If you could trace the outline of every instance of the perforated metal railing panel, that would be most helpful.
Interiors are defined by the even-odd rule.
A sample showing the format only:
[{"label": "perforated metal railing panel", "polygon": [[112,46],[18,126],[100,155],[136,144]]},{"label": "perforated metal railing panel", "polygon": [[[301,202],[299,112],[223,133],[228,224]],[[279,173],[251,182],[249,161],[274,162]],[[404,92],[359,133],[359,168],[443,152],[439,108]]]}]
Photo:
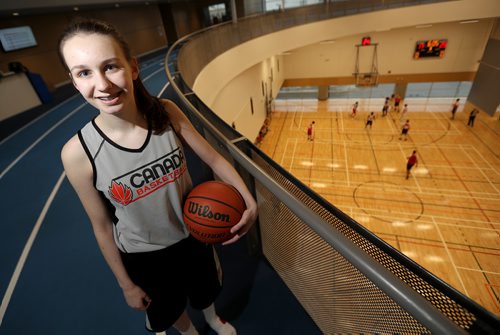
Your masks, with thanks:
[{"label": "perforated metal railing panel", "polygon": [[[358,334],[362,333],[377,334],[429,334],[430,332],[375,285],[302,221],[285,205],[281,202],[263,185],[257,182],[256,187],[259,209],[260,225],[263,251],[265,256],[309,314],[325,334]],[[463,329],[469,329],[475,320],[475,316],[471,313],[398,262],[392,257],[354,230],[307,194],[280,172],[256,154],[252,160],[281,185],[376,260],[428,300],[438,309]]]},{"label": "perforated metal railing panel", "polygon": [[[224,157],[233,163],[235,157],[227,149],[224,143],[228,140],[237,142],[237,146],[261,168],[288,192],[316,213],[335,229],[355,244],[374,260],[400,279],[458,326],[475,334],[497,334],[500,328],[498,318],[450,287],[382,241],[304,186],[248,142],[241,141],[241,135],[219,118],[192,92],[189,86],[199,73],[200,69],[216,56],[233,46],[260,35],[304,23],[299,20],[308,17],[313,21],[323,19],[324,14],[334,17],[354,14],[369,10],[362,6],[369,7],[373,10],[421,3],[446,2],[429,0],[416,1],[410,0],[372,1],[359,0],[341,3],[355,10],[334,6],[339,12],[330,12],[320,8],[318,15],[309,15],[318,9],[311,7],[299,11],[307,11],[308,15],[298,15],[296,11],[271,13],[247,22],[239,21],[238,25],[230,24],[209,31],[206,36],[196,35],[186,37],[177,42],[171,50],[180,49],[184,44],[183,53],[186,59],[180,64],[168,55],[166,64],[175,64],[175,81],[170,73],[171,84],[184,93],[192,106],[184,110],[189,116],[195,109],[209,121],[223,135],[209,135],[211,127],[200,122],[197,127]],[[259,218],[263,251],[265,256],[324,334],[429,334],[428,330],[372,282],[311,228],[313,223],[303,221],[262,184],[244,168],[238,165],[238,170],[249,187],[254,185],[259,205]],[[227,31],[226,38],[220,39],[222,30]],[[192,52],[203,49],[202,53]]]}]

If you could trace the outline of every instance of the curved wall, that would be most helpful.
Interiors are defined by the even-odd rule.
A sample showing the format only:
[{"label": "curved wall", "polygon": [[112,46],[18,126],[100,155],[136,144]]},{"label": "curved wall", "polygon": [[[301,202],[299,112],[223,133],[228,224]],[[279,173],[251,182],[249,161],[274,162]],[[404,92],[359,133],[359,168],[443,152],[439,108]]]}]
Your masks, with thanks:
[{"label": "curved wall", "polygon": [[[500,16],[500,2],[495,0],[463,0],[380,11],[332,19],[299,26],[277,32],[246,42],[218,56],[203,69],[196,78],[193,89],[201,99],[226,121],[234,119],[234,115],[241,115],[249,98],[249,92],[255,92],[256,83],[245,87],[241,82],[269,82],[269,71],[254,71],[253,79],[235,79],[240,75],[264,61],[272,64],[273,73],[277,75],[265,94],[271,94],[271,87],[280,86],[283,80],[291,78],[331,77],[352,75],[354,62],[353,57],[355,50],[353,43],[363,35],[368,34],[375,36],[382,41],[397,40],[403,45],[399,47],[391,43],[391,48],[387,48],[387,55],[379,66],[379,72],[390,71],[393,75],[411,73],[456,72],[475,72],[492,25],[492,20],[482,20],[479,24],[469,25],[458,25],[457,21],[473,19],[483,19]],[[428,60],[414,61],[406,48],[413,48],[416,36],[423,38],[449,38],[449,48],[446,57],[438,61]],[[252,122],[261,124],[265,117],[265,106],[259,106],[259,113],[255,113],[255,105],[254,112],[238,129],[245,136],[253,140],[259,131]],[[315,50],[319,42],[333,39],[351,46],[346,50],[334,44],[321,45],[322,50],[340,48],[326,56]],[[415,25],[436,24],[430,29],[414,29]],[[294,49],[300,49],[288,56],[273,56]],[[238,89],[230,88],[235,81],[240,82]],[[475,32],[464,34],[462,30],[470,30]],[[407,36],[410,31],[416,31],[411,36]],[[330,66],[335,61],[337,66]],[[308,56],[311,51],[314,57]],[[416,62],[420,62],[417,66],[413,67]],[[278,91],[274,88],[272,94]],[[337,58],[339,51],[342,55]]]}]

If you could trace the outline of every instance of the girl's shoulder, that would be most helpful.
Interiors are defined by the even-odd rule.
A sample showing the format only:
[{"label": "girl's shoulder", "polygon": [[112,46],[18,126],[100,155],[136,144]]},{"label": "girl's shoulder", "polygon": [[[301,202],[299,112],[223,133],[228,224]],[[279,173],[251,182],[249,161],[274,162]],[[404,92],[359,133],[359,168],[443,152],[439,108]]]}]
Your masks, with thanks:
[{"label": "girl's shoulder", "polygon": [[77,158],[83,154],[85,154],[83,146],[81,144],[78,134],[76,134],[68,140],[64,145],[61,152],[61,155],[63,159],[73,159]]},{"label": "girl's shoulder", "polygon": [[79,138],[78,134],[76,134],[66,142],[61,151],[61,159],[63,163],[65,170],[68,175],[73,175],[84,174],[84,172],[89,172],[90,165],[88,156]]},{"label": "girl's shoulder", "polygon": [[172,101],[168,99],[160,99],[161,104],[163,105],[164,109],[167,114],[170,121],[175,130],[178,131],[180,127],[180,117],[179,113],[183,114],[182,113],[176,104]]},{"label": "girl's shoulder", "polygon": [[177,105],[177,104],[170,100],[166,99],[162,99],[160,100],[166,111],[168,115],[171,124],[174,129],[178,134],[181,133],[181,129],[186,128],[191,128],[192,125],[188,118],[184,113]]}]

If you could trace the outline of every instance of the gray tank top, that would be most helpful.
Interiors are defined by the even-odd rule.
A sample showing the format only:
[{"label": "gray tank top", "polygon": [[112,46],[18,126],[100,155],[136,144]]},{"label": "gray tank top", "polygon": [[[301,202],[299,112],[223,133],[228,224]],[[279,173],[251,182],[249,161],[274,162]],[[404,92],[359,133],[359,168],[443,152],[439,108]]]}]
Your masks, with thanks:
[{"label": "gray tank top", "polygon": [[183,222],[182,213],[183,200],[192,187],[191,179],[187,167],[181,142],[170,126],[163,134],[155,135],[150,128],[146,140],[142,147],[138,149],[131,149],[125,148],[115,143],[106,136],[97,126],[94,119],[78,132],[79,138],[92,164],[94,175],[94,186],[104,196],[114,223],[114,239],[119,249],[124,252],[141,252],[157,250],[167,247],[188,236],[188,232]]}]

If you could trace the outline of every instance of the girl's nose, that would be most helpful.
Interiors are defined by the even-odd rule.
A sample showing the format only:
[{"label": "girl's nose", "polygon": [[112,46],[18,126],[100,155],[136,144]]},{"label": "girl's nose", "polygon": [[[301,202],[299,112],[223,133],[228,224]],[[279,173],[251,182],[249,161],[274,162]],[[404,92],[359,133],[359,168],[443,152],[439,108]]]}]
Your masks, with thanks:
[{"label": "girl's nose", "polygon": [[105,74],[100,74],[96,76],[96,88],[101,91],[103,91],[111,87],[112,85],[109,79],[107,78]]}]

